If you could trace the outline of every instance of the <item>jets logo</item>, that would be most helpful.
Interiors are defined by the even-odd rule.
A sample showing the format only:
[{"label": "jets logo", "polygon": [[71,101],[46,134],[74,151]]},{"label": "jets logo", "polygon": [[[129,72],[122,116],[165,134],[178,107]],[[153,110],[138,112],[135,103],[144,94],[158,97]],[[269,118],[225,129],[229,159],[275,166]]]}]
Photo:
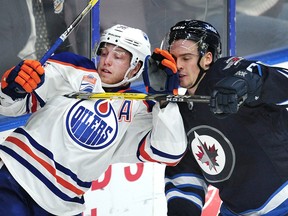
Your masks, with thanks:
[{"label": "jets logo", "polygon": [[205,178],[210,182],[220,182],[226,180],[231,176],[235,163],[235,155],[233,147],[226,137],[222,133],[216,129],[209,126],[200,126],[192,129],[188,134],[191,141],[191,146],[192,153],[203,172]]},{"label": "jets logo", "polygon": [[223,170],[223,163],[225,163],[225,155],[223,154],[223,150],[216,140],[211,137],[207,136],[204,135],[200,137],[195,131],[194,133],[195,139],[193,140],[192,145],[192,151],[195,152],[196,157],[197,155],[197,160],[198,162],[206,172],[217,173]]},{"label": "jets logo", "polygon": [[68,133],[75,143],[79,144],[79,145],[88,149],[92,149],[96,150],[105,148],[114,142],[118,132],[118,123],[116,115],[114,110],[108,100],[98,100],[94,102],[86,100],[81,100],[73,105],[70,109],[67,116],[66,123],[66,128]]},{"label": "jets logo", "polygon": [[226,65],[223,70],[225,70],[231,68],[232,66],[237,67],[243,59],[242,57],[232,57],[230,58],[225,61]]}]

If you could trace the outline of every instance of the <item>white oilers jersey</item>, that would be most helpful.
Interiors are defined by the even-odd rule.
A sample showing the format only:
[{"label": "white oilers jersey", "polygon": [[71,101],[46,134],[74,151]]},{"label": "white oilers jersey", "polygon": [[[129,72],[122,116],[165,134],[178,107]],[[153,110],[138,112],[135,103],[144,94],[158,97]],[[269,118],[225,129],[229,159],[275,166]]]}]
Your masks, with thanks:
[{"label": "white oilers jersey", "polygon": [[145,161],[160,162],[172,165],[178,162],[185,151],[187,142],[182,120],[177,104],[171,103],[161,110],[158,103],[151,108],[149,101],[117,100],[82,100],[67,98],[63,96],[57,96],[47,102],[44,107],[32,115],[25,126],[17,129],[0,145],[0,156],[10,172],[19,183],[41,207],[55,215],[74,215],[80,213],[84,210],[83,194],[90,188],[92,181],[98,179],[111,163],[126,162],[136,163]]},{"label": "white oilers jersey", "polygon": [[68,52],[57,54],[51,57],[44,65],[45,73],[44,83],[32,93],[27,95],[25,98],[14,101],[8,96],[0,91],[0,114],[7,116],[19,116],[23,114],[34,112],[45,105],[46,101],[58,95],[62,95],[74,92],[84,91],[89,92],[103,92],[102,87],[95,84],[101,81],[96,71],[95,64],[90,59]]}]

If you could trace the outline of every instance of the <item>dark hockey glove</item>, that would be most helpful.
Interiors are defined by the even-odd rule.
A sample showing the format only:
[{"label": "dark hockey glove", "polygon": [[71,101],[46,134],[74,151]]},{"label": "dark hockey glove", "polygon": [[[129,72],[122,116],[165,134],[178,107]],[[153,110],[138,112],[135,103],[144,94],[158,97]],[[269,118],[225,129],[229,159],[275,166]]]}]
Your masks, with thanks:
[{"label": "dark hockey glove", "polygon": [[29,93],[30,93],[37,88],[43,84],[44,80],[44,69],[39,61],[33,60],[25,60],[21,62],[16,66],[6,71],[2,77],[1,82],[1,86],[2,92],[9,96],[14,100],[20,98],[24,98],[28,92]]},{"label": "dark hockey glove", "polygon": [[218,82],[215,86],[211,96],[210,105],[210,110],[218,117],[225,117],[229,115],[237,112],[240,106],[244,103],[250,105],[256,105],[260,95],[262,84],[262,80],[260,75],[256,73],[251,72],[247,70],[241,70],[237,72],[232,76],[226,77]]},{"label": "dark hockey glove", "polygon": [[148,93],[156,94],[157,93],[173,94],[176,95],[178,94],[179,80],[179,76],[177,70],[176,63],[174,59],[168,51],[156,48],[153,53],[151,57],[150,56],[146,57],[144,71],[142,75],[143,77],[144,84]]}]

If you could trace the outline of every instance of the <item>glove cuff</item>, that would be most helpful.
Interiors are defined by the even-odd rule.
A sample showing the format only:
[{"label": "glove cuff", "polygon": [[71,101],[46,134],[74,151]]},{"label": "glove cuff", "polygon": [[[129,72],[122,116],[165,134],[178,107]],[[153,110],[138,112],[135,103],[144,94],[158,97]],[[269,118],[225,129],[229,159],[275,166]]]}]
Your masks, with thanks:
[{"label": "glove cuff", "polygon": [[2,87],[2,92],[10,97],[15,101],[16,99],[20,99],[25,98],[28,93],[18,93],[15,89],[13,90],[9,88],[5,88],[3,89]]}]

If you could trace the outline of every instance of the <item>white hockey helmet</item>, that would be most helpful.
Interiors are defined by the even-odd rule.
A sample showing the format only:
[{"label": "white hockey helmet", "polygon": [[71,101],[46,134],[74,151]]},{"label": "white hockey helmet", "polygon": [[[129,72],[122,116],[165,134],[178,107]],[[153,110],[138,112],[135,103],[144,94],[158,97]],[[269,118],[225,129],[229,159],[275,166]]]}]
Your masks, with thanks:
[{"label": "white hockey helmet", "polygon": [[[100,49],[105,43],[109,43],[120,47],[130,52],[132,56],[129,69],[127,71],[122,81],[118,83],[114,84],[107,84],[102,82],[102,87],[117,87],[123,85],[124,83],[131,82],[137,79],[142,73],[144,69],[145,60],[146,56],[151,55],[151,47],[149,39],[146,33],[139,29],[134,28],[123,25],[117,24],[106,30],[102,33],[101,37],[96,49],[96,54],[99,55],[100,53]],[[130,70],[135,68],[139,61],[142,65],[137,74],[131,78],[128,78],[127,76]]]}]

